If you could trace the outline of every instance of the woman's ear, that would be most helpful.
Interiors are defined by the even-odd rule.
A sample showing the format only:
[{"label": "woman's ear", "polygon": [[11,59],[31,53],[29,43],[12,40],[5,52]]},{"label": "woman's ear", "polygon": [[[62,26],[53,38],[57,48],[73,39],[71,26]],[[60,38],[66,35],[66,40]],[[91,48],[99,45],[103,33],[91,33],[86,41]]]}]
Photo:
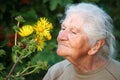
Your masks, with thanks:
[{"label": "woman's ear", "polygon": [[97,41],[95,45],[96,46],[94,46],[88,51],[88,55],[95,55],[105,43],[105,40],[103,39],[101,39]]}]

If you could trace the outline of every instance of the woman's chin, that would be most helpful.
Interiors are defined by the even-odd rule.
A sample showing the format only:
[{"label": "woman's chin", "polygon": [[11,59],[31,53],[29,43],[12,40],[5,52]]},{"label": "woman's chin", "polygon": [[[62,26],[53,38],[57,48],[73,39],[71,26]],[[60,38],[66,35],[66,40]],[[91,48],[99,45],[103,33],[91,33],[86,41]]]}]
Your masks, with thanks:
[{"label": "woman's chin", "polygon": [[65,57],[63,56],[67,55],[61,50],[57,49],[57,55]]}]

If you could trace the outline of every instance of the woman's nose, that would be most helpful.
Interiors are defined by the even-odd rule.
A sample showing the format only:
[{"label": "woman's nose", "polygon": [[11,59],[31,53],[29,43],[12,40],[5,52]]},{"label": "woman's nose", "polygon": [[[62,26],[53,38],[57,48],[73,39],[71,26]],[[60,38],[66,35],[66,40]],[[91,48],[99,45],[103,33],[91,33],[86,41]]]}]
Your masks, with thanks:
[{"label": "woman's nose", "polygon": [[65,30],[61,30],[58,35],[58,40],[67,40],[68,38],[68,32]]}]

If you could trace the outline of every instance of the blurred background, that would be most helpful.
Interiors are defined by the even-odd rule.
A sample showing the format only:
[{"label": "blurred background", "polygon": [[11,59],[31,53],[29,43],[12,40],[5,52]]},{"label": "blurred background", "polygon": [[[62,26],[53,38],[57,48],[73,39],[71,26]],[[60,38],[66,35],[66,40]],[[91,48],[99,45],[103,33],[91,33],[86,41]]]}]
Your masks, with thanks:
[{"label": "blurred background", "polygon": [[[69,4],[83,2],[89,2],[97,4],[99,6],[105,10],[112,18],[114,22],[114,33],[116,40],[117,43],[116,48],[116,52],[114,56],[113,57],[118,60],[120,61],[120,0],[0,0],[0,80],[2,80],[8,73],[10,69],[13,64],[14,63],[12,53],[11,55],[12,47],[14,44],[14,36],[15,38],[13,27],[16,22],[14,18],[19,15],[23,16],[26,21],[25,24],[32,24],[40,17],[47,17],[53,24],[54,28],[52,32],[52,40],[48,41],[46,45],[44,50],[42,52],[38,52],[27,60],[23,61],[26,63],[29,59],[30,63],[33,63],[40,60],[41,61],[46,61],[48,64],[48,68],[44,69],[46,70],[41,70],[27,76],[24,76],[24,80],[40,80],[43,78],[49,67],[58,62],[64,59],[64,58],[61,57],[56,55],[57,42],[56,40],[58,33],[58,32],[60,29],[60,21],[64,16],[65,5]],[[14,72],[22,68],[21,65],[18,65],[15,71]],[[25,65],[23,64],[22,64],[23,67]],[[23,80],[21,79],[16,79],[19,80]]]}]

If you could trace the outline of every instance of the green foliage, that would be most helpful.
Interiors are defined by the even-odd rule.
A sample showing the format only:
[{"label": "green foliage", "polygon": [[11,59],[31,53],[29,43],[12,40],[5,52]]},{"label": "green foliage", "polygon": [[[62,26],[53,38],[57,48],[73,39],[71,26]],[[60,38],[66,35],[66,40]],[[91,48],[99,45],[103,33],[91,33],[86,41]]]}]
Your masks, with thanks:
[{"label": "green foliage", "polygon": [[[41,16],[48,17],[54,24],[54,29],[52,33],[53,37],[52,40],[47,43],[46,44],[45,49],[41,52],[35,52],[28,56],[27,59],[23,59],[16,67],[16,68],[13,73],[18,72],[16,80],[42,80],[42,79],[46,72],[48,68],[57,62],[62,60],[64,58],[59,57],[56,53],[57,44],[56,40],[60,25],[59,22],[59,18],[63,17],[64,13],[65,6],[68,4],[82,2],[91,2],[96,4],[103,8],[112,18],[114,22],[114,32],[116,39],[117,43],[116,48],[117,51],[115,57],[118,60],[120,60],[120,26],[119,28],[120,20],[120,0],[9,0],[0,0],[0,80],[4,80],[5,78],[12,66],[16,61],[17,56],[13,54],[11,54],[12,50],[12,48],[11,48],[14,44],[14,39],[15,35],[14,34],[14,30],[17,30],[15,25],[14,29],[13,31],[13,27],[16,22],[14,19],[16,16],[21,15],[23,16],[26,21],[23,23],[28,24],[32,24],[36,21],[38,17],[43,17]],[[27,74],[31,75],[29,76],[17,77],[22,73]],[[17,48],[17,49],[21,48],[19,46],[15,46],[13,49]],[[30,71],[30,73],[32,72],[32,68],[35,72],[35,73],[29,74]],[[11,79],[9,80],[15,80],[15,77],[11,77]],[[41,67],[37,67],[41,65],[41,64],[45,64],[45,65]],[[24,53],[27,52],[23,50],[22,52]],[[21,63],[25,63],[24,65]],[[19,25],[22,26],[22,25],[23,24]],[[25,55],[26,54],[22,54],[23,55]],[[21,55],[21,53],[19,54],[20,55]]]},{"label": "green foliage", "polygon": [[[0,49],[0,56],[1,58],[4,54],[5,56],[5,51],[2,49]],[[6,68],[4,66],[1,62],[0,65],[0,71],[1,71]]]},{"label": "green foliage", "polygon": [[81,0],[84,2],[92,2],[97,3],[101,0]]},{"label": "green foliage", "polygon": [[5,55],[5,51],[2,49],[0,49],[0,56]]},{"label": "green foliage", "polygon": [[3,65],[3,64],[0,63],[0,71],[4,69],[5,69]]},{"label": "green foliage", "polygon": [[[14,40],[15,44],[12,47],[12,55],[13,61],[14,63],[5,79],[7,80],[12,79],[10,80],[14,79],[21,80],[21,79],[23,80],[25,79],[24,76],[34,73],[38,73],[41,69],[43,70],[47,70],[47,62],[41,61],[40,60],[35,62],[33,65],[30,61],[28,62],[27,60],[26,62],[22,60],[25,59],[25,60],[30,57],[32,58],[31,54],[32,55],[35,51],[36,52],[39,41],[38,43],[36,36],[38,36],[37,32],[36,34],[32,32],[33,33],[27,34],[27,36],[24,34],[27,33],[23,31],[23,33],[21,29],[23,29],[24,27],[24,31],[25,30],[29,27],[25,28],[24,26],[23,28],[20,28],[20,25],[21,22],[24,22],[24,18],[22,16],[18,16],[14,18],[16,19],[14,20],[17,20],[17,25],[13,27],[17,27],[18,28],[14,28],[15,34]],[[19,28],[20,30],[24,35],[22,35],[20,40],[18,41],[17,42],[18,38],[17,35],[19,31]],[[19,70],[17,69],[16,68],[19,63],[21,63],[20,65],[24,64],[24,62],[28,64],[23,65],[21,69],[20,67]],[[3,64],[0,64],[0,70],[3,70],[4,68]],[[0,50],[1,54],[1,55],[5,54],[4,50]],[[42,37],[40,36],[42,39],[46,39],[42,36]],[[32,30],[35,30],[32,28],[34,28],[36,27],[32,27],[31,26]],[[26,45],[24,46],[23,47],[23,42]],[[48,22],[44,23],[44,24],[48,24],[46,23]],[[47,27],[46,25],[45,27]],[[13,73],[14,71],[14,75]]]}]

